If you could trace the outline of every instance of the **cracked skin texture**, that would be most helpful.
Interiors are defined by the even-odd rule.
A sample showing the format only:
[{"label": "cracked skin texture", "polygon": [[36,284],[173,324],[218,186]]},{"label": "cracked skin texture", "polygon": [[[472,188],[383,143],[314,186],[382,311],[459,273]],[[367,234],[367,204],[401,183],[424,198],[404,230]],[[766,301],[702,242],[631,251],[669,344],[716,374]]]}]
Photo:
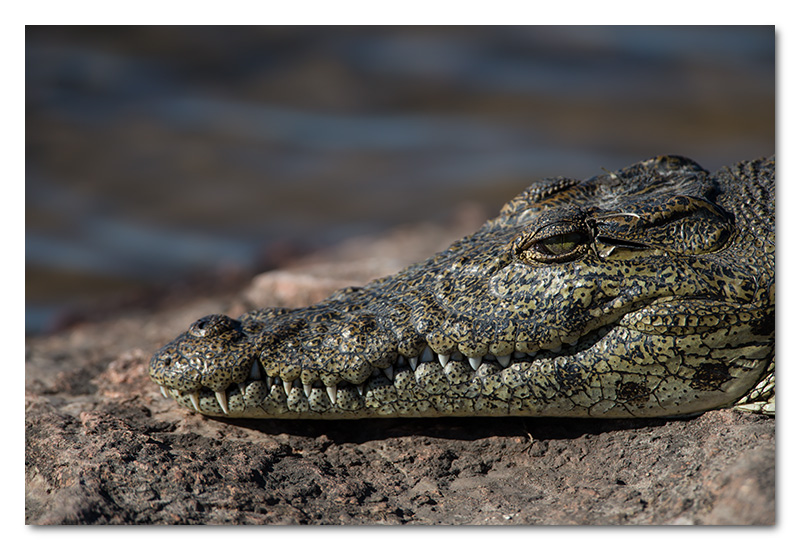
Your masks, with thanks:
[{"label": "cracked skin texture", "polygon": [[774,266],[774,158],[738,163],[711,174],[686,157],[660,156],[583,181],[557,177],[537,182],[504,206],[499,216],[438,254],[395,275],[340,291],[316,305],[295,310],[268,308],[249,312],[235,320],[223,315],[206,316],[152,356],[150,378],[181,405],[207,415],[237,417],[337,419],[394,416],[468,416],[645,417],[684,415],[733,405],[761,412],[774,412],[775,281]]}]

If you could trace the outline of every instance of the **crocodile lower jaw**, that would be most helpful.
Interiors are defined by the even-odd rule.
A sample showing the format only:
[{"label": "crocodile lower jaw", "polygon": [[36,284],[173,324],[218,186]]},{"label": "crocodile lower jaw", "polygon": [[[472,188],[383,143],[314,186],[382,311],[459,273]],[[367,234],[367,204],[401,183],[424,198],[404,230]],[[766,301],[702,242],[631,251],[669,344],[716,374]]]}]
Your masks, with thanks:
[{"label": "crocodile lower jaw", "polygon": [[360,384],[353,384],[344,380],[332,385],[325,385],[318,380],[311,384],[303,384],[299,378],[291,381],[275,377],[267,376],[258,359],[254,360],[247,379],[237,384],[232,384],[223,391],[213,391],[207,388],[190,392],[159,386],[164,397],[173,398],[184,407],[209,415],[222,416],[258,416],[258,410],[265,399],[288,400],[305,400],[309,410],[317,412],[330,412],[338,407],[345,411],[364,409],[371,392],[389,385],[416,383],[421,375],[429,376],[432,370],[440,370],[444,378],[466,380],[473,378],[485,378],[508,369],[522,367],[541,359],[553,359],[561,353],[578,347],[578,341],[571,344],[531,353],[518,352],[500,357],[491,354],[475,357],[466,357],[459,352],[448,354],[437,354],[428,346],[416,357],[406,357],[400,354],[392,367],[374,368],[368,379]]}]

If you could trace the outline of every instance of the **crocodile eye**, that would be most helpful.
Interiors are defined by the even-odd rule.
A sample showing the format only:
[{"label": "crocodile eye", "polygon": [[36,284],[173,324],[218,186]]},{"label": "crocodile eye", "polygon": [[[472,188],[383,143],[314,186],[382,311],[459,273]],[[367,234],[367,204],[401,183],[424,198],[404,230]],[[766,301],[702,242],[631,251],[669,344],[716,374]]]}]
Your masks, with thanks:
[{"label": "crocodile eye", "polygon": [[536,263],[566,262],[579,257],[585,252],[591,240],[590,236],[587,232],[579,230],[573,225],[569,228],[550,226],[546,232],[546,236],[541,236],[542,230],[521,234],[514,242],[512,250],[521,260]]},{"label": "crocodile eye", "polygon": [[574,251],[582,244],[588,241],[585,233],[575,232],[570,232],[551,236],[537,241],[536,245],[540,252],[556,257],[567,255]]}]

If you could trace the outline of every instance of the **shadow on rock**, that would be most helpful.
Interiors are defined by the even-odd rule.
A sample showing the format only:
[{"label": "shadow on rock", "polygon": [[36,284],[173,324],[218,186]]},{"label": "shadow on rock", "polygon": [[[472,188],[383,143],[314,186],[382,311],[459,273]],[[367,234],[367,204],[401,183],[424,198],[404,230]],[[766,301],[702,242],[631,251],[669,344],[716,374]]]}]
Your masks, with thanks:
[{"label": "shadow on rock", "polygon": [[[535,440],[546,439],[571,440],[586,435],[657,426],[662,426],[671,420],[661,418],[647,419],[595,420],[548,418],[499,417],[495,418],[439,418],[407,419],[368,419],[351,421],[321,420],[317,421],[287,420],[215,419],[213,421],[263,433],[269,435],[286,434],[314,438],[324,435],[335,443],[361,443],[415,435],[441,439],[473,441],[495,436],[511,437],[524,436]],[[697,415],[685,419],[695,418]]]}]

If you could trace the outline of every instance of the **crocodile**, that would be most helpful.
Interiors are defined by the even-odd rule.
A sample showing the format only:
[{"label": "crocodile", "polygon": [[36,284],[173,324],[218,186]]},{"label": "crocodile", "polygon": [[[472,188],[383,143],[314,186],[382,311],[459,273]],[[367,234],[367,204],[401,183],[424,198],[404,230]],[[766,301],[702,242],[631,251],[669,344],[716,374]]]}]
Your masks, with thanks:
[{"label": "crocodile", "polygon": [[220,313],[203,317],[153,355],[148,373],[164,394],[184,407],[210,416],[303,419],[350,419],[372,417],[513,416],[626,418],[683,416],[727,406],[774,414],[775,360],[775,210],[774,157],[738,163],[711,173],[684,156],[659,156],[582,181],[562,177],[539,180],[505,205],[496,217],[446,250],[395,275],[338,291],[317,305],[297,309],[263,308],[234,319]]}]

